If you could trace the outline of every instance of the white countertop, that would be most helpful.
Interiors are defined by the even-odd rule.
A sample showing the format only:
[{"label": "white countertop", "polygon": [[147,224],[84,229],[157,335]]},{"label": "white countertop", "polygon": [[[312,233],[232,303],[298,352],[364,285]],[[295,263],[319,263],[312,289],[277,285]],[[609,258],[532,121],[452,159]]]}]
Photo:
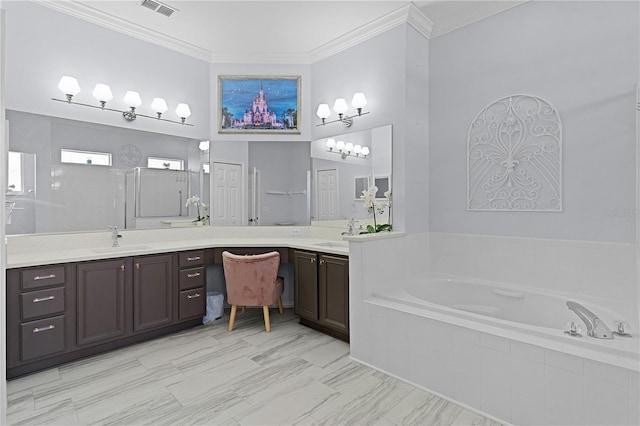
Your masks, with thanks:
[{"label": "white countertop", "polygon": [[312,229],[308,226],[296,227],[211,227],[156,229],[152,230],[124,230],[119,233],[123,236],[119,240],[120,247],[112,247],[111,232],[98,232],[55,234],[39,234],[7,237],[7,268],[13,268],[122,257],[219,247],[286,247],[342,255],[349,255],[348,242],[334,229]]}]

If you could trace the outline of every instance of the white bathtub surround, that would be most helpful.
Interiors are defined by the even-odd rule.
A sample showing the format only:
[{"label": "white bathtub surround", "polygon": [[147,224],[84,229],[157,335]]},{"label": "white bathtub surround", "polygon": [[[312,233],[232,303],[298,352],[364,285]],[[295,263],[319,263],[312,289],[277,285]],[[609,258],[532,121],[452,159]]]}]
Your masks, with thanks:
[{"label": "white bathtub surround", "polygon": [[[350,243],[350,260],[351,354],[353,358],[503,421],[518,424],[639,424],[638,397],[640,388],[638,368],[626,362],[623,367],[612,364],[612,356],[600,358],[605,342],[595,342],[592,348],[582,347],[584,355],[569,354],[569,348],[560,341],[554,348],[545,347],[540,336],[529,336],[529,341],[514,331],[496,324],[491,325],[472,316],[465,318],[375,296],[377,292],[401,292],[407,279],[416,276],[416,268],[407,267],[407,254],[414,257],[410,263],[415,263],[416,253],[428,254],[429,261],[422,259],[424,270],[429,262],[433,268],[456,267],[455,254],[458,249],[460,270],[469,273],[482,270],[472,256],[491,258],[495,266],[500,265],[497,253],[482,253],[481,247],[488,239],[422,234],[386,241],[355,241]],[[499,246],[504,241],[494,241],[502,256],[503,264],[532,261],[521,258],[524,250],[535,249],[522,241],[512,241],[511,249]],[[522,277],[528,269],[505,266],[505,276]],[[562,263],[556,256],[548,256],[547,271]],[[574,243],[585,251],[596,250],[590,243]],[[397,266],[393,269],[373,267],[382,263]],[[548,247],[557,247],[563,243],[545,241]],[[467,248],[461,241],[475,242],[473,249]],[[441,254],[445,243],[451,242],[445,255]],[[571,253],[571,242],[563,246]],[[587,343],[594,339],[582,338]]]}]

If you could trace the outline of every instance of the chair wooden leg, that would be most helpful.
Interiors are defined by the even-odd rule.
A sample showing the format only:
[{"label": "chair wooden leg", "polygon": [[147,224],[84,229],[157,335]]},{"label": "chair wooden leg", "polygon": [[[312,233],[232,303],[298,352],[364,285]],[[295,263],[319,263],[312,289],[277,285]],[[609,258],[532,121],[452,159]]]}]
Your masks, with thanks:
[{"label": "chair wooden leg", "polygon": [[241,313],[244,314],[245,314],[246,310],[246,306],[242,306]]},{"label": "chair wooden leg", "polygon": [[279,297],[278,300],[278,305],[279,313],[282,315],[284,313],[282,301],[281,297]]},{"label": "chair wooden leg", "polygon": [[266,332],[268,333],[270,332],[270,328],[269,307],[267,306],[263,306],[263,310],[265,326]]},{"label": "chair wooden leg", "polygon": [[237,307],[236,305],[232,305],[229,323],[228,331],[232,331],[234,324],[236,313]]}]

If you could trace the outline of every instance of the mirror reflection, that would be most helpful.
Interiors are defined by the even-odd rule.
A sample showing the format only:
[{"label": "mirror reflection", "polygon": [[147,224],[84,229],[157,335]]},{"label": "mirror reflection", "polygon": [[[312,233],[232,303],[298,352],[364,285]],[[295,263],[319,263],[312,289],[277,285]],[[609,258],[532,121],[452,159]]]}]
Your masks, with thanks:
[{"label": "mirror reflection", "polygon": [[[367,219],[371,216],[364,207],[364,203],[360,198],[363,191],[375,184],[378,188],[376,198],[384,198],[384,192],[391,189],[392,181],[392,125],[319,139],[311,142],[313,194],[312,201],[313,219],[318,221],[350,219]],[[368,147],[368,154],[363,156],[364,148]],[[355,151],[360,151],[357,156]]]},{"label": "mirror reflection", "polygon": [[6,190],[6,210],[10,216],[5,228],[8,235],[17,234],[103,230],[114,224],[121,229],[145,229],[180,225],[192,227],[196,208],[186,206],[187,199],[193,195],[202,194],[202,202],[209,205],[209,176],[204,167],[208,162],[208,152],[200,149],[198,140],[82,122],[8,110],[9,132],[9,186]]}]

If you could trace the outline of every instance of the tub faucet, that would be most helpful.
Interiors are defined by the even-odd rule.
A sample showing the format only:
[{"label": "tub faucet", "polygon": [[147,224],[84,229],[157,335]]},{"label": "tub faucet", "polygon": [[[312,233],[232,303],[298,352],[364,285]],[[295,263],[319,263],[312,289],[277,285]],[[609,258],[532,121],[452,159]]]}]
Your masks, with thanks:
[{"label": "tub faucet", "polygon": [[567,301],[566,303],[568,308],[576,314],[584,323],[587,329],[587,335],[594,338],[605,339],[613,339],[613,335],[609,328],[592,312],[577,302]]},{"label": "tub faucet", "polygon": [[112,247],[119,247],[119,244],[118,239],[123,237],[118,232],[117,226],[111,226],[108,228],[112,231],[112,235],[111,237],[113,242]]}]

